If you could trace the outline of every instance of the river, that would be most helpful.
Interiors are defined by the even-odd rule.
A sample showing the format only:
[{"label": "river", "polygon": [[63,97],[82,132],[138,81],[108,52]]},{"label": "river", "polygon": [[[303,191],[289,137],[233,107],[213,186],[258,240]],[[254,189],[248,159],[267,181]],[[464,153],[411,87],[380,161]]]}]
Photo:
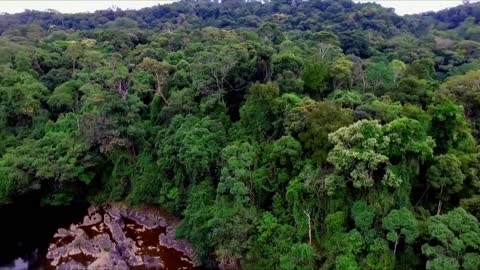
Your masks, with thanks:
[{"label": "river", "polygon": [[2,251],[0,257],[0,270],[12,269],[19,270],[41,268],[46,262],[46,255],[51,238],[58,229],[80,221],[87,212],[87,207],[84,205],[80,206],[60,207],[42,207],[29,204],[17,204],[0,207],[0,214],[2,218],[0,224],[0,250]]}]

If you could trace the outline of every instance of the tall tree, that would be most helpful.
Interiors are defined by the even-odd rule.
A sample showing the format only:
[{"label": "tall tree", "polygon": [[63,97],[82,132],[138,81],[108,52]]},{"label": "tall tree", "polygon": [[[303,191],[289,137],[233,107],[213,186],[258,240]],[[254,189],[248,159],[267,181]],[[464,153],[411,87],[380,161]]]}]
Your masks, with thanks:
[{"label": "tall tree", "polygon": [[149,57],[143,59],[142,63],[139,64],[139,68],[151,73],[153,75],[155,83],[155,94],[161,97],[166,106],[169,106],[169,102],[167,98],[167,91],[168,83],[170,75],[174,72],[174,66],[171,65],[165,62],[160,62]]}]

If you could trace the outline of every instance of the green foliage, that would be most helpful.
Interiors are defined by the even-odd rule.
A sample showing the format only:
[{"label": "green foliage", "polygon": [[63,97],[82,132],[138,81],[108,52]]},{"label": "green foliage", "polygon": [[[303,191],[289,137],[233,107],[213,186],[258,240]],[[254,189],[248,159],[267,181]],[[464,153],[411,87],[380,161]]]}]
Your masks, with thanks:
[{"label": "green foliage", "polygon": [[344,87],[348,87],[350,86],[350,82],[352,75],[353,62],[346,58],[347,57],[341,57],[343,58],[339,58],[333,63],[330,71],[333,77],[333,85],[334,89],[336,89]]},{"label": "green foliage", "polygon": [[[329,140],[334,144],[334,148],[330,151],[327,159],[333,166],[333,170],[326,178],[324,184],[325,191],[333,198],[348,195],[354,198],[361,198],[371,200],[375,203],[381,197],[383,201],[376,210],[385,216],[395,204],[399,206],[408,206],[410,202],[409,195],[412,183],[421,173],[420,168],[426,160],[430,159],[433,153],[434,140],[426,134],[425,127],[418,121],[407,118],[400,118],[382,126],[377,121],[365,120],[359,121],[347,127],[344,127],[329,135]],[[365,230],[368,226],[356,224]]]},{"label": "green foliage", "polygon": [[434,189],[445,189],[444,192],[447,193],[454,193],[460,191],[462,188],[465,177],[461,169],[461,162],[456,156],[449,154],[445,155],[435,156],[434,164],[429,168],[427,179]]},{"label": "green foliage", "polygon": [[[271,269],[275,268],[284,269],[312,269],[314,266],[314,256],[315,258],[313,247],[304,243],[295,243],[293,238],[294,228],[289,225],[280,223],[276,217],[269,212],[265,212],[262,216],[257,225],[258,237],[255,242],[255,251],[259,253],[252,254],[252,260],[247,264],[246,268],[260,268]],[[280,256],[275,256],[275,254],[283,254]]]},{"label": "green foliage", "polygon": [[198,1],[186,0],[142,10],[111,10],[85,14],[63,14],[55,12],[31,12],[0,16],[0,205],[26,202],[61,205],[89,202],[125,201],[132,204],[155,204],[182,219],[176,235],[193,243],[199,259],[207,268],[242,269],[479,269],[480,155],[477,143],[480,132],[479,64],[480,54],[478,17],[480,6],[472,3],[446,11],[401,17],[377,4],[346,1]]},{"label": "green foliage", "polygon": [[222,151],[222,158],[223,162],[220,179],[217,190],[217,194],[220,195],[232,196],[236,202],[241,204],[249,201],[252,194],[253,185],[255,170],[256,156],[255,149],[248,143],[236,142],[225,147]]},{"label": "green foliage", "polygon": [[418,59],[420,60],[416,60],[410,65],[408,67],[405,71],[405,75],[408,76],[413,76],[418,78],[419,79],[427,79],[425,80],[433,79],[435,75],[434,62],[430,59]]},{"label": "green foliage", "polygon": [[376,89],[382,88],[386,89],[390,88],[393,84],[395,79],[395,74],[393,69],[390,65],[380,62],[372,62],[368,64],[366,70],[366,79],[368,83],[371,88]]},{"label": "green foliage", "polygon": [[210,252],[212,251],[213,246],[209,239],[208,240],[210,227],[208,223],[214,214],[213,207],[215,190],[210,181],[204,181],[199,184],[190,187],[189,194],[187,202],[187,206],[184,212],[185,217],[177,230],[177,237],[184,237],[190,239],[195,247],[198,255],[202,261],[206,261]]},{"label": "green foliage", "polygon": [[81,85],[79,81],[68,81],[59,86],[54,89],[47,102],[49,106],[51,106],[54,110],[63,111],[79,111],[80,94],[78,91]]},{"label": "green foliage", "polygon": [[388,231],[386,238],[390,241],[395,243],[394,249],[394,253],[396,253],[398,243],[400,239],[404,239],[405,243],[410,244],[418,237],[419,233],[418,224],[416,219],[412,212],[405,208],[402,208],[398,210],[392,210],[383,220],[383,228]]},{"label": "green foliage", "polygon": [[[8,150],[0,160],[1,179],[0,198],[1,203],[9,202],[14,197],[34,191],[41,191],[47,204],[61,204],[70,203],[75,195],[75,191],[91,183],[95,175],[95,158],[88,154],[88,148],[85,144],[75,140],[76,122],[74,116],[70,114],[60,119],[56,123],[48,125],[45,136],[37,140],[26,139],[22,145]],[[57,186],[59,191],[51,190],[50,186]],[[73,189],[66,188],[70,186],[77,187]],[[61,201],[57,200],[62,197]]]},{"label": "green foliage", "polygon": [[381,149],[386,147],[382,137],[381,127],[377,122],[371,121],[360,121],[350,126],[341,128],[337,131],[329,135],[329,140],[334,146],[328,157],[328,162],[332,163],[336,172],[329,176],[326,180],[326,186],[331,194],[339,187],[345,187],[347,179],[351,179],[353,187],[360,188],[370,187],[374,185],[373,172],[388,163],[388,157],[379,153]]},{"label": "green foliage", "polygon": [[470,71],[464,75],[454,76],[450,78],[444,83],[441,86],[441,92],[450,97],[457,102],[462,105],[465,111],[465,115],[471,120],[476,130],[478,123],[477,109],[480,103],[479,95],[480,91],[479,83],[480,73],[479,71]]},{"label": "green foliage", "polygon": [[304,82],[304,86],[307,93],[314,94],[325,94],[328,88],[328,63],[324,61],[319,61],[314,59],[310,59],[305,63],[304,70],[302,74],[302,79]]},{"label": "green foliage", "polygon": [[436,142],[436,152],[441,153],[446,153],[450,149],[456,149],[468,152],[474,144],[472,136],[467,122],[464,117],[462,107],[456,105],[450,101],[446,101],[430,108],[430,114],[432,115],[431,126],[431,133]]},{"label": "green foliage", "polygon": [[168,128],[159,131],[157,137],[159,141],[157,146],[158,150],[157,154],[159,158],[157,162],[166,175],[174,175],[175,178],[181,180],[180,183],[186,180],[192,183],[203,180],[203,178],[208,176],[211,169],[212,169],[223,146],[225,138],[225,131],[221,122],[208,117],[200,118],[190,115],[185,117],[179,116],[174,118]]},{"label": "green foliage", "polygon": [[429,86],[427,81],[422,79],[417,79],[413,77],[407,77],[399,80],[394,87],[392,92],[388,94],[393,100],[398,101],[404,104],[410,103],[411,104],[419,104],[424,106],[428,103],[430,94],[429,90]]},{"label": "green foliage", "polygon": [[426,269],[430,269],[434,270],[441,269],[474,269],[478,267],[479,262],[480,242],[479,243],[480,230],[478,220],[461,208],[457,208],[444,215],[439,215],[431,217],[427,220],[427,236],[428,242],[422,246],[422,253],[429,258],[426,265]]},{"label": "green foliage", "polygon": [[264,138],[271,135],[275,131],[277,119],[276,110],[278,99],[276,99],[279,95],[278,85],[274,84],[268,84],[264,85],[260,84],[255,84],[250,88],[249,95],[245,104],[240,111],[241,122],[247,132],[253,136],[261,138]]},{"label": "green foliage", "polygon": [[351,124],[353,122],[352,113],[350,110],[340,108],[331,102],[319,102],[311,103],[306,103],[294,108],[287,114],[286,121],[288,125],[287,130],[291,130],[292,133],[298,133],[299,140],[303,143],[305,149],[310,152],[319,163],[325,162],[328,152],[333,146],[328,140],[328,134],[335,131],[341,127]]},{"label": "green foliage", "polygon": [[371,228],[372,225],[375,217],[375,215],[373,207],[368,205],[365,201],[358,201],[353,204],[352,209],[352,217],[355,223],[355,226],[361,230],[362,231],[366,231]]}]

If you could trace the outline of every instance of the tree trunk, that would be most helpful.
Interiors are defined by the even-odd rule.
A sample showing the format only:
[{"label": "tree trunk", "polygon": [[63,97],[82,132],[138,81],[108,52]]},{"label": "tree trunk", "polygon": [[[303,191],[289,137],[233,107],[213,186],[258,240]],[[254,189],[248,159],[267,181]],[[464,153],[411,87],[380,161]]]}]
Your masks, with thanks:
[{"label": "tree trunk", "polygon": [[163,93],[161,83],[161,81],[158,74],[156,74],[157,91],[156,91],[157,93],[162,99],[167,107],[169,106],[169,102],[168,101]]},{"label": "tree trunk", "polygon": [[76,62],[74,59],[72,65],[73,66],[72,69],[73,67],[72,72],[72,77],[76,76],[75,75],[75,72]]},{"label": "tree trunk", "polygon": [[399,241],[399,237],[398,236],[395,242],[394,249],[394,254],[396,254],[397,246]]},{"label": "tree trunk", "polygon": [[437,211],[436,215],[440,215],[441,211],[442,203],[441,198],[438,203],[437,210]]},{"label": "tree trunk", "polygon": [[441,188],[440,194],[439,198],[440,197],[437,208],[437,215],[440,215],[441,211],[442,203],[441,197],[443,192],[443,185]]},{"label": "tree trunk", "polygon": [[363,89],[365,93],[368,89],[368,85],[366,81],[365,77],[362,73],[361,79],[362,77]]},{"label": "tree trunk", "polygon": [[420,202],[421,202],[428,191],[430,186],[427,186],[425,190],[419,199],[414,206],[415,207],[417,207]]},{"label": "tree trunk", "polygon": [[159,95],[162,99],[167,107],[169,106],[169,102],[166,98],[161,90],[160,90],[158,91],[157,91]]},{"label": "tree trunk", "polygon": [[76,91],[74,95],[74,101],[73,112],[76,113],[79,111],[79,95],[77,91]]},{"label": "tree trunk", "polygon": [[310,212],[308,212],[304,210],[305,211],[303,211],[306,216],[307,216],[309,231],[309,243],[311,246],[312,242],[312,235],[311,220]]},{"label": "tree trunk", "polygon": [[129,138],[129,150],[130,154],[134,157],[136,157],[136,151],[135,146],[133,140],[130,140]]}]

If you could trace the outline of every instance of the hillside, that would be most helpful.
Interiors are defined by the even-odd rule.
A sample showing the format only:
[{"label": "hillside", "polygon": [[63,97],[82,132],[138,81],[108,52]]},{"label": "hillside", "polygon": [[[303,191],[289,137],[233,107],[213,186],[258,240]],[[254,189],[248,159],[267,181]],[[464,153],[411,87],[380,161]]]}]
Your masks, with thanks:
[{"label": "hillside", "polygon": [[176,236],[190,240],[203,267],[227,269],[480,269],[480,154],[477,142],[480,137],[480,4],[470,4],[434,13],[401,17],[377,4],[356,4],[348,0],[284,1],[259,2],[230,0],[219,3],[207,1],[182,1],[135,11],[108,10],[87,14],[65,14],[33,11],[0,17],[0,208],[27,201],[33,205],[60,206],[122,201],[134,205],[154,205],[182,219]]},{"label": "hillside", "polygon": [[249,1],[229,0],[222,3],[211,1],[181,1],[140,10],[111,10],[99,11],[92,14],[61,14],[55,11],[45,12],[31,11],[19,14],[2,16],[0,23],[0,32],[3,32],[13,25],[36,23],[40,25],[45,29],[52,27],[75,30],[88,30],[99,28],[108,27],[109,23],[121,17],[132,19],[141,29],[148,29],[159,30],[172,28],[195,28],[211,26],[223,28],[258,27],[263,23],[268,21],[281,23],[283,28],[287,29],[310,30],[318,31],[333,28],[338,31],[373,28],[377,23],[376,30],[386,34],[395,31],[401,30],[402,18],[394,14],[391,9],[385,9],[375,4],[356,4],[349,0],[335,1],[274,1],[263,4],[256,1]]}]

